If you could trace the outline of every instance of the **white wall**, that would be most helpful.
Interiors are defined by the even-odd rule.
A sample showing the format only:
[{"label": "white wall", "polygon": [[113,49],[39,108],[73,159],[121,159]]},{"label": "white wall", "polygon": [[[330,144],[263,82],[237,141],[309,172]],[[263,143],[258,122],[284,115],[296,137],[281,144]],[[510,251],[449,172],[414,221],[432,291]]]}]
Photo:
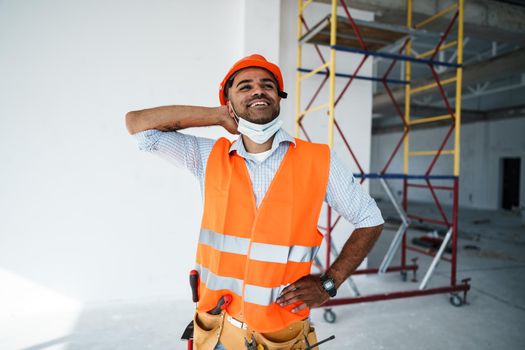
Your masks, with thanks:
[{"label": "white wall", "polygon": [[[525,131],[525,118],[496,120],[464,124],[461,128],[460,188],[459,199],[460,206],[487,209],[497,209],[501,207],[501,158],[508,157],[521,157],[521,187],[520,202],[523,207],[525,203],[525,140],[523,136]],[[372,171],[379,171],[386,162],[395,142],[400,139],[401,133],[374,134],[372,138]],[[436,145],[442,139],[448,128],[440,128],[417,130],[411,132],[410,140],[411,150],[422,149],[437,149]],[[418,157],[410,159],[410,172],[416,174],[422,174],[430,162],[431,157]],[[452,157],[443,155],[437,163],[435,169],[435,174],[452,174]],[[432,198],[428,190],[411,189],[409,193],[413,199],[430,202]],[[403,172],[402,148],[399,155],[394,159],[389,172]],[[390,184],[399,194],[402,189],[402,182],[397,180],[391,180]],[[381,190],[376,182],[371,187],[372,193],[377,196],[381,196]],[[446,203],[451,204],[451,193],[440,194],[440,198]],[[450,143],[446,148],[452,148]]]},{"label": "white wall", "polygon": [[[285,74],[285,86],[291,97],[281,106],[288,130],[293,133],[295,64],[296,2],[244,0],[202,1],[83,1],[49,0],[25,2],[12,0],[0,2],[0,308],[9,317],[24,311],[29,313],[110,301],[158,297],[189,299],[187,273],[192,266],[202,207],[198,184],[189,174],[137,149],[124,127],[124,114],[131,110],[170,104],[218,105],[217,89],[223,75],[237,58],[257,51],[280,63]],[[371,94],[370,84],[356,81],[340,110],[348,112],[348,126],[355,150],[367,170],[369,157]],[[227,134],[221,128],[187,130],[195,134],[216,137]],[[325,130],[319,127],[315,139],[326,143]],[[350,59],[340,68],[345,71],[355,65],[355,59]],[[314,3],[318,15],[327,13],[322,6]],[[371,72],[371,65],[365,65],[365,72]]]},{"label": "white wall", "polygon": [[[261,54],[267,59],[272,62],[279,62],[280,47],[279,44],[281,35],[280,28],[281,26],[281,0],[243,0],[243,11],[244,16],[243,25],[243,29],[241,33],[243,42],[243,55],[249,55],[255,53]],[[290,18],[284,17],[282,20],[286,23],[290,22]]]},{"label": "white wall", "polygon": [[[139,298],[163,295],[187,299],[186,276],[193,263],[195,240],[200,220],[201,202],[197,183],[185,172],[137,150],[135,142],[126,132],[123,115],[130,110],[168,104],[192,104],[213,106],[218,104],[217,91],[220,80],[235,58],[242,56],[243,14],[241,0],[221,1],[77,1],[55,0],[23,2],[13,0],[0,2],[0,178],[0,295],[25,295],[24,300],[13,301],[0,297],[0,309],[9,310],[41,298],[43,289],[58,303],[74,300],[80,303]],[[31,304],[44,308],[50,303],[47,298]],[[219,135],[221,130],[199,130],[200,134]]]}]

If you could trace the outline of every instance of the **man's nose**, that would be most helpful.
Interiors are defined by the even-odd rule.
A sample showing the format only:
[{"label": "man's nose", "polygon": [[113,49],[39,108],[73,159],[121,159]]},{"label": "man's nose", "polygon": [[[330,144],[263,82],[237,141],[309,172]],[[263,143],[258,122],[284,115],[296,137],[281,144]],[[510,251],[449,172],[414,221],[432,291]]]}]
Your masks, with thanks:
[{"label": "man's nose", "polygon": [[255,85],[255,86],[252,92],[252,96],[256,96],[257,95],[261,96],[265,96],[265,92],[262,85]]}]

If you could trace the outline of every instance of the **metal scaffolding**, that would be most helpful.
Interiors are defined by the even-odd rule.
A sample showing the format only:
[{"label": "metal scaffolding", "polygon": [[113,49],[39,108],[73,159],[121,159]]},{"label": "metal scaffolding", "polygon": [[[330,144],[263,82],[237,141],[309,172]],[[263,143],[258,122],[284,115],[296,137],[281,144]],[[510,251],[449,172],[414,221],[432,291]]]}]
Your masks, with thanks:
[{"label": "metal scaffolding", "polygon": [[[446,293],[451,293],[451,302],[457,306],[465,302],[467,292],[470,288],[468,278],[457,284],[456,276],[457,264],[458,203],[460,163],[460,137],[463,48],[463,18],[464,0],[460,1],[417,23],[413,23],[412,0],[407,0],[406,27],[402,27],[354,19],[345,1],[332,0],[331,13],[310,28],[303,15],[313,0],[298,0],[296,98],[296,137],[302,132],[306,138],[311,140],[303,123],[305,116],[313,112],[328,109],[328,145],[334,147],[334,127],[360,172],[354,175],[362,182],[368,179],[378,180],[398,213],[401,223],[379,268],[375,269],[358,270],[354,274],[401,272],[405,278],[408,271],[416,272],[418,266],[415,259],[407,264],[407,251],[431,255],[433,259],[418,289],[398,292],[388,292],[372,295],[360,295],[354,287],[354,297],[332,299],[324,305],[328,306]],[[336,108],[352,83],[356,79],[380,82],[391,99],[395,111],[403,123],[403,132],[384,166],[379,173],[365,173],[350,145],[343,129],[336,120]],[[446,228],[446,233],[436,253],[407,244],[407,230],[413,222],[426,222]],[[449,128],[436,150],[415,150],[410,148],[410,135],[413,125],[447,121]],[[410,106],[412,96],[436,89],[439,93],[448,113],[444,115],[415,118],[411,115]],[[408,192],[410,188],[423,188],[429,191],[433,199],[439,219],[425,217],[409,213]],[[436,20],[451,15],[448,26],[442,29],[432,50],[415,55],[412,48],[413,41],[420,35],[429,35],[425,28]],[[376,77],[359,75],[360,70],[368,59],[375,57],[390,60],[390,64],[384,75]],[[450,262],[450,284],[441,287],[427,288],[428,283],[437,265],[442,260]],[[336,72],[336,52],[349,52],[362,56],[353,73]],[[411,86],[411,69],[414,64],[428,66],[435,83],[418,86]],[[331,239],[331,233],[339,221],[340,216],[333,222],[331,208],[327,207],[327,224],[325,228],[326,250],[325,268],[330,265],[330,257],[335,247]],[[306,106],[301,106],[301,83],[315,76],[324,76]],[[304,45],[313,45],[322,64],[316,68],[310,69],[302,66]],[[411,157],[432,157],[429,166],[423,174],[417,174],[409,168]],[[453,173],[445,175],[434,173],[436,161],[450,155],[453,163]],[[453,199],[451,218],[445,213],[436,191],[451,191]],[[395,99],[390,88],[393,83],[405,86],[404,111]],[[389,167],[401,148],[403,144],[403,173],[389,173]],[[404,184],[400,204],[390,189],[388,182],[396,180]],[[450,48],[456,48],[455,62],[436,59],[439,53]],[[389,77],[397,62],[404,62],[404,79],[394,79]],[[314,104],[327,82],[329,87],[328,103]],[[455,76],[447,79],[440,79],[441,66],[455,71]],[[454,107],[449,101],[444,86],[455,87]],[[400,266],[390,266],[394,255],[401,248]],[[330,322],[335,321],[335,314],[328,308],[325,312],[325,319]],[[336,79],[347,79],[340,92],[336,94]],[[399,49],[393,53],[382,49],[395,43],[399,44]],[[327,61],[320,50],[323,45],[329,50],[330,56]],[[342,17],[337,16],[338,2],[346,16]],[[445,256],[445,249],[450,242],[452,247],[449,256]],[[445,149],[449,141],[454,143],[452,148]],[[449,185],[435,185],[447,181]]]}]

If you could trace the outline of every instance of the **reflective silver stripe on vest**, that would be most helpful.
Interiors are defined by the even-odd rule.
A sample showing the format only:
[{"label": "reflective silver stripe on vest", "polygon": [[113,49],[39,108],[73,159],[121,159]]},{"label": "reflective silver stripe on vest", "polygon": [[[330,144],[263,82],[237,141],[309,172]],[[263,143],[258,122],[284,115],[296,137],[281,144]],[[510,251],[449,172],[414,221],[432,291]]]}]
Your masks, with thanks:
[{"label": "reflective silver stripe on vest", "polygon": [[[200,278],[202,282],[206,283],[206,287],[211,290],[228,290],[242,297],[242,291],[243,281],[235,278],[219,276],[211,272],[206,268],[201,265],[197,264],[195,268],[199,273]],[[272,288],[246,284],[245,287],[244,301],[263,306],[268,306],[275,302],[281,291],[287,286],[283,286]]]},{"label": "reflective silver stripe on vest", "polygon": [[199,240],[199,243],[205,244],[210,246],[217,250],[225,252],[247,255],[249,247],[250,242],[250,238],[244,238],[228,235],[221,234],[210,230],[205,229],[201,229]]},{"label": "reflective silver stripe on vest", "polygon": [[[240,296],[242,296],[242,285],[243,281],[237,278],[218,276],[201,265],[197,264],[195,268],[199,273],[200,278],[202,282],[206,283],[206,288],[213,290],[227,289]],[[282,286],[273,288],[261,287],[250,284],[246,284],[244,291],[244,300],[251,303],[260,305],[267,306],[275,302],[275,301],[281,292],[286,286]]]},{"label": "reflective silver stripe on vest", "polygon": [[245,287],[245,295],[244,300],[251,303],[266,306],[270,305],[275,302],[275,301],[281,292],[286,286],[282,286],[273,288],[262,287],[248,284]]},{"label": "reflective silver stripe on vest", "polygon": [[313,261],[318,251],[319,247],[301,246],[297,245],[289,247],[287,246],[277,245],[254,242],[252,245],[250,252],[250,259],[276,263],[280,263],[285,264],[289,261],[298,262],[308,262]]},{"label": "reflective silver stripe on vest", "polygon": [[[301,246],[297,245],[289,247],[288,246],[253,242],[250,252],[250,259],[268,262],[279,263],[285,264],[289,261],[296,262],[309,262],[313,261],[320,247]],[[249,250],[250,242],[250,238],[245,238],[222,234],[206,229],[201,229],[199,243],[210,246],[217,250],[236,254],[247,255]]]},{"label": "reflective silver stripe on vest", "polygon": [[211,290],[216,290],[227,289],[240,296],[242,296],[242,292],[243,280],[231,277],[226,277],[217,275],[211,272],[206,268],[198,264],[197,264],[195,269],[199,272],[199,276],[202,282],[206,283],[206,287]]}]

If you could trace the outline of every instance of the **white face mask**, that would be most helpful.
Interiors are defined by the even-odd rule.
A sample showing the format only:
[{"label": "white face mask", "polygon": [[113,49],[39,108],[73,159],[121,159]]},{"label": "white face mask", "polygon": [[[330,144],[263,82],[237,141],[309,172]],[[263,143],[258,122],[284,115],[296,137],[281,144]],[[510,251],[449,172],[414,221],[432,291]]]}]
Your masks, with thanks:
[{"label": "white face mask", "polygon": [[278,117],[268,123],[264,124],[256,124],[246,120],[238,116],[234,109],[232,104],[229,102],[233,112],[235,116],[238,120],[238,131],[242,134],[248,137],[253,141],[259,144],[263,144],[273,136],[281,127],[283,123],[282,119]]}]

